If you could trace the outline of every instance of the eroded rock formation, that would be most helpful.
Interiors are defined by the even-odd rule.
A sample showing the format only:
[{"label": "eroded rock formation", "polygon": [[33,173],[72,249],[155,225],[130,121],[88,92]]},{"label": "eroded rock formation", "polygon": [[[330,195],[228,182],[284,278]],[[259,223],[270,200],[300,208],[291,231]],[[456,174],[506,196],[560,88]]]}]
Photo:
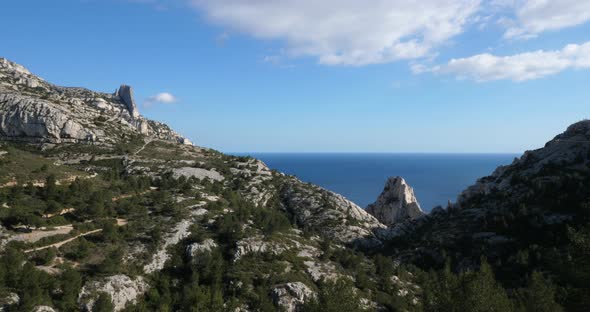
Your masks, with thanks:
[{"label": "eroded rock formation", "polygon": [[424,215],[424,214],[416,198],[413,190],[402,177],[390,177],[387,181],[383,191],[376,201],[376,202],[367,207],[367,211],[382,223],[389,226],[402,222],[409,219],[415,219]]}]

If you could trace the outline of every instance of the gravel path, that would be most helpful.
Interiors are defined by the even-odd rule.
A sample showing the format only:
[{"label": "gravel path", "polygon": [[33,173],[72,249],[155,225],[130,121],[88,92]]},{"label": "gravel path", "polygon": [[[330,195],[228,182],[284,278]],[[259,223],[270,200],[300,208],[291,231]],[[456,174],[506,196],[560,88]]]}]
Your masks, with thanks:
[{"label": "gravel path", "polygon": [[84,233],[80,234],[68,239],[52,244],[45,246],[35,248],[27,250],[25,250],[25,253],[28,253],[54,247],[58,248],[80,237],[93,234],[96,233],[100,232],[104,229],[97,229]]}]

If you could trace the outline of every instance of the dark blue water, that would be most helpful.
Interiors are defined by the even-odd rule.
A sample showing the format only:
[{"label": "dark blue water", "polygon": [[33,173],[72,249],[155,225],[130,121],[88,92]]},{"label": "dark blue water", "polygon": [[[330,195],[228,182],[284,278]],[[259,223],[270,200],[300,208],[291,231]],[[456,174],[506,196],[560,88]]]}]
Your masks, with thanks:
[{"label": "dark blue water", "polygon": [[383,189],[384,183],[389,176],[403,176],[412,187],[423,209],[428,212],[437,205],[446,206],[448,200],[455,201],[459,193],[479,178],[491,174],[497,166],[511,163],[517,155],[511,154],[305,154],[255,153],[250,155],[264,161],[269,167],[288,174],[294,175],[304,181],[313,183],[343,195],[360,206],[365,207],[376,199]]}]

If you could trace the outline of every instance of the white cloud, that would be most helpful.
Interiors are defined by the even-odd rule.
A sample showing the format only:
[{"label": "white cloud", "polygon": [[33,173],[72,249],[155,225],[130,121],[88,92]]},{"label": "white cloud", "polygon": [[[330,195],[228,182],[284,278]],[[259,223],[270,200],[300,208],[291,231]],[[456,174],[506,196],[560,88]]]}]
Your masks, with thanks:
[{"label": "white cloud", "polygon": [[173,95],[170,93],[166,92],[162,92],[150,97],[148,97],[144,103],[144,105],[148,106],[156,104],[171,104],[176,102],[177,98]]},{"label": "white cloud", "polygon": [[286,42],[288,54],[292,56],[310,56],[318,59],[319,63],[330,65],[361,65],[385,63],[405,59],[414,59],[431,56],[436,48],[462,32],[464,27],[479,8],[480,0],[422,0],[418,3],[414,0],[374,0],[370,1],[348,0],[255,0],[248,1],[237,0],[190,0],[195,7],[205,12],[208,19],[225,27],[263,39],[282,40]]},{"label": "white cloud", "polygon": [[541,32],[557,30],[582,24],[590,20],[590,1],[586,0],[500,0],[502,6],[514,9],[514,19],[504,19],[501,23],[509,25],[503,37],[510,38],[529,38],[538,36]]},{"label": "white cloud", "polygon": [[475,55],[470,57],[450,60],[447,64],[429,68],[423,65],[416,65],[411,68],[416,73],[430,72],[455,75],[460,79],[469,79],[477,81],[506,80],[519,81],[523,81],[541,78],[550,75],[555,74],[568,69],[584,69],[590,68],[590,41],[580,45],[576,44],[572,44],[565,46],[562,50],[548,51],[541,50],[508,56],[497,56],[487,53]]}]

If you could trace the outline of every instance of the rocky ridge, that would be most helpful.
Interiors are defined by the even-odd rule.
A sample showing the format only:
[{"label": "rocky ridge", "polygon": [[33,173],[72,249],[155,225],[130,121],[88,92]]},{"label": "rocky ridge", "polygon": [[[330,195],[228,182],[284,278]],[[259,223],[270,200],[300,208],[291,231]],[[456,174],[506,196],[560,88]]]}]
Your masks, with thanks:
[{"label": "rocky ridge", "polygon": [[[585,202],[588,197],[587,189],[590,185],[590,120],[584,120],[569,126],[566,131],[552,139],[542,148],[526,152],[509,165],[499,167],[489,176],[482,178],[459,195],[456,203],[450,203],[447,208],[437,207],[430,214],[398,224],[381,234],[391,240],[385,244],[395,250],[402,261],[424,261],[443,264],[445,260],[445,255],[452,251],[459,270],[468,270],[478,266],[480,254],[484,254],[491,261],[497,261],[505,264],[498,269],[514,267],[515,253],[531,244],[546,245],[556,244],[553,252],[562,248],[563,241],[554,241],[559,235],[568,236],[563,233],[565,226],[585,221]],[[402,241],[405,248],[395,247]]]},{"label": "rocky ridge", "polygon": [[317,186],[304,183],[293,177],[288,177],[280,192],[284,209],[295,216],[298,223],[308,228],[316,230],[324,236],[338,242],[366,247],[376,246],[381,243],[376,233],[387,227],[362,208],[340,195]]},{"label": "rocky ridge", "polygon": [[181,136],[165,125],[142,117],[139,113],[133,97],[133,89],[129,86],[123,85],[113,94],[96,92],[81,88],[62,87],[51,84],[31,73],[25,68],[4,58],[0,58],[0,133],[4,139],[22,141],[52,143],[65,143],[116,144],[120,142],[122,133],[131,136],[139,134],[189,144],[189,140]]}]

